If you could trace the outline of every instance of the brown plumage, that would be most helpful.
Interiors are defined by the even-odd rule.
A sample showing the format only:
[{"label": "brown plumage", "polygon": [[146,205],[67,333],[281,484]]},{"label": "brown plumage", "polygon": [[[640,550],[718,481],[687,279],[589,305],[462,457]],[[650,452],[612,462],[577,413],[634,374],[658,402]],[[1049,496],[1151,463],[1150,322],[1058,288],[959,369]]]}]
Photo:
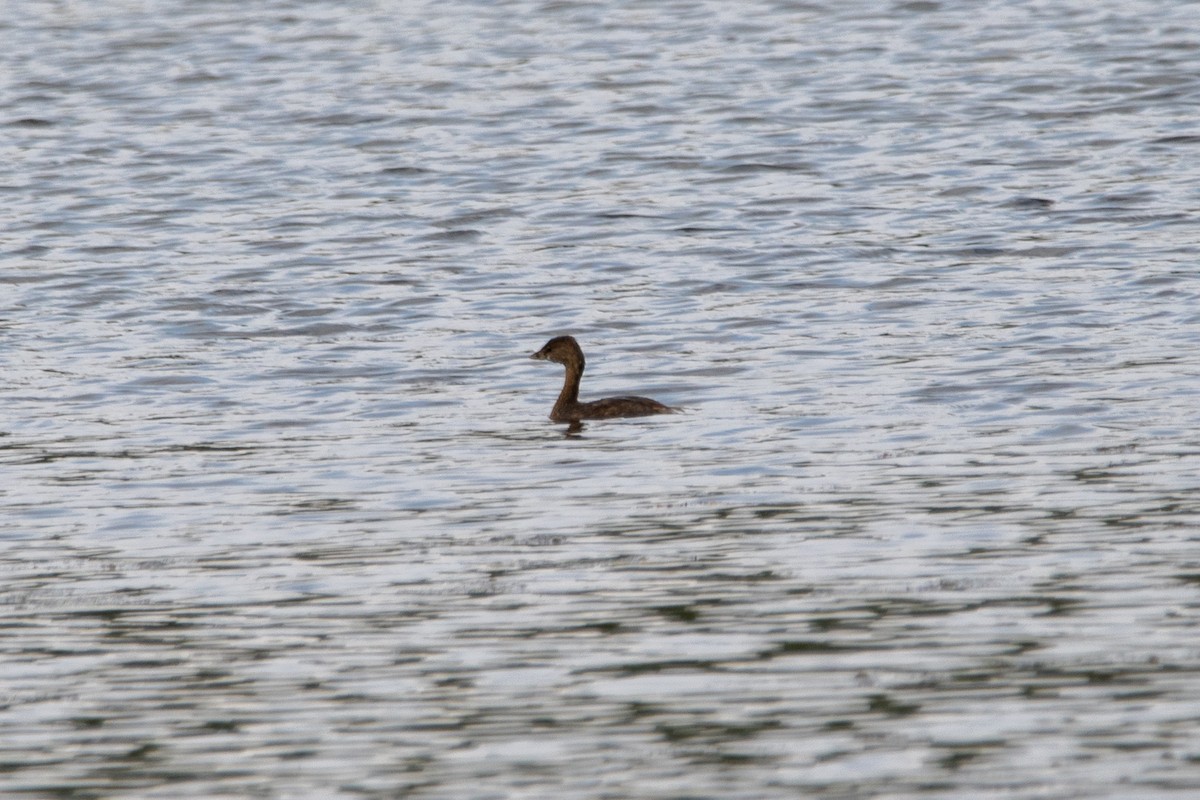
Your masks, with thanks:
[{"label": "brown plumage", "polygon": [[583,352],[576,340],[570,336],[560,336],[552,339],[540,350],[529,357],[534,359],[550,361],[563,364],[566,369],[564,386],[550,414],[550,419],[557,422],[575,422],[587,420],[643,416],[666,413],[673,413],[678,410],[648,398],[635,396],[610,397],[590,402],[579,402],[578,397],[579,387],[585,364]]}]

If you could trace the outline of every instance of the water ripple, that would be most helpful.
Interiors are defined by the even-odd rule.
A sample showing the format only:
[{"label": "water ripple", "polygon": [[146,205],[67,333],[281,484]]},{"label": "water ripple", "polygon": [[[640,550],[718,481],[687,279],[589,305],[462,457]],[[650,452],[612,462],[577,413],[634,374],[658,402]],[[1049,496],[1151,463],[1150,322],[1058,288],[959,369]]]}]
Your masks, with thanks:
[{"label": "water ripple", "polygon": [[[639,5],[551,2],[360,5],[277,2],[245,9],[161,1],[101,10],[23,0],[8,15],[0,92],[3,296],[0,538],[4,792],[12,795],[546,797],[1157,797],[1192,792],[1200,650],[1194,644],[1199,450],[1194,108],[1200,82],[1190,7],[1143,2],[969,7],[934,2]],[[571,433],[545,420],[562,375],[525,357],[558,333],[574,333],[587,349],[586,398],[637,391],[686,408],[679,416],[591,423]]]}]

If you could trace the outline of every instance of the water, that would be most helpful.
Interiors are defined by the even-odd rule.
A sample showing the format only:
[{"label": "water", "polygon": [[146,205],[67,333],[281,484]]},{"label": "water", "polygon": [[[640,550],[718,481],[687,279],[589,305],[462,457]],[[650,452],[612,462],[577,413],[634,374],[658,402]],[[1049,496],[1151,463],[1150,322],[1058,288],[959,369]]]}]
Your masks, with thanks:
[{"label": "water", "polygon": [[[0,789],[6,797],[825,798],[1105,798],[1191,796],[1199,787],[1200,278],[1196,277],[1200,44],[1188,3],[177,3],[24,2],[9,4],[0,56],[0,267],[0,508]],[[635,391],[688,409],[685,415],[589,424],[576,436],[545,420],[562,373],[526,355],[568,331],[589,353],[584,399]]]}]

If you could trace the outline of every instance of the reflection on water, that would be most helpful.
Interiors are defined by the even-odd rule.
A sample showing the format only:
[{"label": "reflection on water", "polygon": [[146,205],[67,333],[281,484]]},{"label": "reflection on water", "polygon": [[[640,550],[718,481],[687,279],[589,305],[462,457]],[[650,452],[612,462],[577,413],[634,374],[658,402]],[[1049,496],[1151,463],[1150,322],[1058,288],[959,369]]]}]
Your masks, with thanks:
[{"label": "reflection on water", "polygon": [[[961,8],[935,3],[670,7],[539,3],[362,6],[280,2],[248,10],[164,1],[105,11],[27,0],[9,16],[0,106],[6,140],[0,186],[9,220],[0,242],[4,360],[0,441],[1,786],[6,796],[601,797],[1151,797],[1195,793],[1200,650],[1195,643],[1200,509],[1194,103],[1200,81],[1190,8],[1145,3]],[[574,333],[589,353],[588,396],[636,391],[687,410],[679,415],[556,426],[544,418],[559,388],[525,354],[556,334]]]}]

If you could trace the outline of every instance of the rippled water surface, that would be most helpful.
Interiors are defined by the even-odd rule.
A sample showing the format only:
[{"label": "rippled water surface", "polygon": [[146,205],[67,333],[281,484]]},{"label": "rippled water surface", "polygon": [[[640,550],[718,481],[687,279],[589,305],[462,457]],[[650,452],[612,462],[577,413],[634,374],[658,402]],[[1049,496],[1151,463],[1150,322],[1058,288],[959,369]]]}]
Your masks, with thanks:
[{"label": "rippled water surface", "polygon": [[[736,798],[1154,798],[1200,791],[1200,159],[1200,33],[1193,4],[1160,2],[260,2],[19,2],[7,5],[0,54],[0,791],[5,797]],[[577,335],[589,356],[584,398],[638,392],[687,409],[682,415],[591,423],[576,433],[546,420],[563,373],[526,356],[560,333]]]}]

